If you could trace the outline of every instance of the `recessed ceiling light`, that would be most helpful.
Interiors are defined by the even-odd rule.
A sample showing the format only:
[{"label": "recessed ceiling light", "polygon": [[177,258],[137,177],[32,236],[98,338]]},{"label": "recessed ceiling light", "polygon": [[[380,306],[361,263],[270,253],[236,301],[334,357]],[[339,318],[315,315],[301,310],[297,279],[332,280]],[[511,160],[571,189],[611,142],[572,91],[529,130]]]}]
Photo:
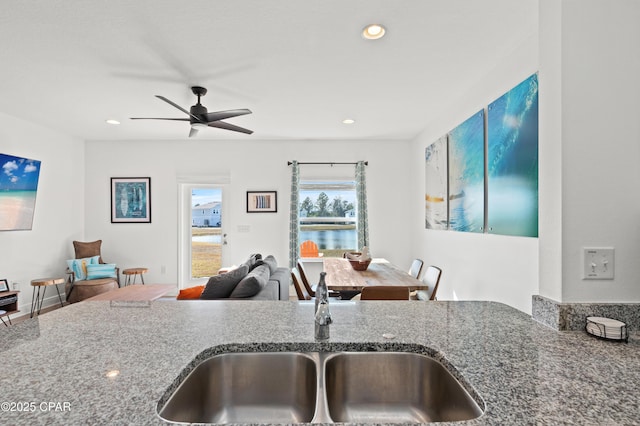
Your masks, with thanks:
[{"label": "recessed ceiling light", "polygon": [[370,24],[364,28],[362,32],[362,36],[366,39],[374,40],[382,38],[385,34],[386,31],[383,25],[377,24]]},{"label": "recessed ceiling light", "polygon": [[341,122],[344,124],[354,124],[355,122],[355,120],[351,119],[345,119]]},{"label": "recessed ceiling light", "polygon": [[120,121],[113,119],[108,119],[107,118],[106,123],[112,125],[117,125],[121,124]]}]

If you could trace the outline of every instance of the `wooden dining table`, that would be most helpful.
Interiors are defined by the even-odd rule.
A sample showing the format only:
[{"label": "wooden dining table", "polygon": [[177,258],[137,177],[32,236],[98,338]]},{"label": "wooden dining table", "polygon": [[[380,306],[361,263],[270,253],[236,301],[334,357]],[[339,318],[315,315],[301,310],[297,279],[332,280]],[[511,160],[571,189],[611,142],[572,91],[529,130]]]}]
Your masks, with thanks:
[{"label": "wooden dining table", "polygon": [[344,292],[361,292],[363,287],[381,285],[390,286],[399,286],[408,287],[410,291],[428,289],[428,285],[408,274],[408,272],[397,267],[385,259],[375,257],[365,271],[355,271],[348,260],[343,258],[325,258],[323,261],[323,269],[326,274],[325,279],[327,287],[330,291]]}]

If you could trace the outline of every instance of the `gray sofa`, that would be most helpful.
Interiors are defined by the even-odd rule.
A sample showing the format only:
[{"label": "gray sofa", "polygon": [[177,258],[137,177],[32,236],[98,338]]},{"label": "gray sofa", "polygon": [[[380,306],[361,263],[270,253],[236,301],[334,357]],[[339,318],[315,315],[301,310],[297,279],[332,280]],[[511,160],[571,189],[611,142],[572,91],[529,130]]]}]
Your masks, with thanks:
[{"label": "gray sofa", "polygon": [[[284,267],[278,267],[274,273],[270,275],[269,279],[264,288],[255,295],[244,299],[249,300],[289,300],[290,276],[289,269]],[[234,299],[236,297],[230,297],[230,299]]]},{"label": "gray sofa", "polygon": [[210,278],[199,299],[210,300],[230,299],[241,300],[289,300],[290,273],[288,268],[278,266],[274,256],[268,256],[264,258],[259,254],[253,254],[244,262],[236,268]]}]

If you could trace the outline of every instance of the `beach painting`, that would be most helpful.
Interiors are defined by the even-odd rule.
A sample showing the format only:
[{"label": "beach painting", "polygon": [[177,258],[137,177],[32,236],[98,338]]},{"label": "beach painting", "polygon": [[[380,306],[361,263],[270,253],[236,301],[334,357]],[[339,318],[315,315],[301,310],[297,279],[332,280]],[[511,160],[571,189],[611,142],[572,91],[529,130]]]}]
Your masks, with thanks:
[{"label": "beach painting", "polygon": [[492,103],[488,107],[488,232],[494,234],[531,237],[538,237],[538,74],[534,74]]},{"label": "beach painting", "polygon": [[485,144],[484,131],[484,110],[481,110],[449,132],[448,138],[449,142],[449,229],[457,231],[480,233],[484,232],[484,173],[485,167],[484,148]]},{"label": "beach painting", "polygon": [[447,136],[445,135],[430,145],[425,150],[425,225],[426,229],[446,230],[448,226],[447,180],[448,176],[447,169]]},{"label": "beach painting", "polygon": [[37,160],[30,159],[4,154],[0,154],[1,173],[0,178],[0,231],[21,230],[28,230],[32,229],[41,162]]}]

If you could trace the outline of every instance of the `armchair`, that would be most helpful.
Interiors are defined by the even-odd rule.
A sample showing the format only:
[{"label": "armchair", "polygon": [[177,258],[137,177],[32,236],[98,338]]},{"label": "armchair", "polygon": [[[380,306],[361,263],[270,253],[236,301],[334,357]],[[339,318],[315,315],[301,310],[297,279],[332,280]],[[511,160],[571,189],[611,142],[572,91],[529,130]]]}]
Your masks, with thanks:
[{"label": "armchair", "polygon": [[113,290],[120,287],[119,274],[119,268],[114,264],[106,264],[101,257],[101,246],[102,240],[98,240],[93,242],[87,242],[73,241],[76,261],[72,260],[68,261],[68,266],[67,270],[68,278],[65,288],[67,301],[73,303],[84,300],[90,297]]}]

